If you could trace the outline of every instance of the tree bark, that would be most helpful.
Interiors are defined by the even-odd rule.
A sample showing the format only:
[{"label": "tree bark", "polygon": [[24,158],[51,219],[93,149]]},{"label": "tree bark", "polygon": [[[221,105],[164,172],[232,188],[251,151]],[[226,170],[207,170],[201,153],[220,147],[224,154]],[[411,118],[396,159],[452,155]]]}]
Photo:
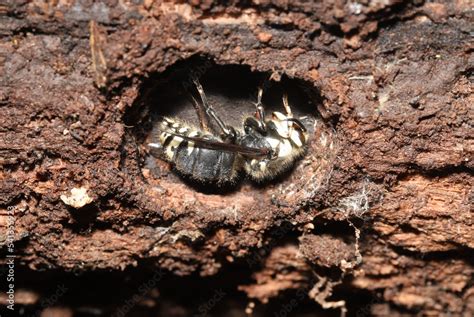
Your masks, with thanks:
[{"label": "tree bark", "polygon": [[[0,134],[2,255],[2,310],[9,314],[9,262],[14,254],[15,311],[44,316],[100,315],[131,316],[151,315],[172,316],[205,315],[304,316],[316,312],[331,315],[439,315],[470,316],[474,314],[473,158],[472,5],[469,1],[234,1],[227,5],[210,1],[167,2],[143,1],[7,1],[0,4]],[[147,143],[154,138],[157,113],[175,110],[189,121],[194,110],[189,102],[178,110],[176,98],[187,94],[169,83],[185,83],[191,73],[221,79],[209,80],[211,103],[222,105],[221,115],[237,125],[241,117],[252,112],[256,95],[244,85],[266,77],[275,96],[288,88],[297,115],[304,114],[311,126],[307,153],[287,175],[260,185],[246,180],[230,188],[205,189],[176,175],[169,163],[152,157]],[[231,102],[227,90],[249,97]]]}]

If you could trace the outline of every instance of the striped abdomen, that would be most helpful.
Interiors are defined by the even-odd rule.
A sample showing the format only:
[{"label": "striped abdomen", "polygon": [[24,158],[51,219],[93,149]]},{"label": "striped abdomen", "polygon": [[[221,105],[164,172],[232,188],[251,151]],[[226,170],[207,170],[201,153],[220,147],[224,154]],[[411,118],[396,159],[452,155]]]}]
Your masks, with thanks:
[{"label": "striped abdomen", "polygon": [[174,164],[176,168],[180,173],[201,181],[208,182],[216,182],[220,183],[233,181],[237,177],[238,169],[237,161],[240,159],[236,153],[213,150],[195,146],[194,142],[183,139],[178,135],[193,137],[198,137],[210,140],[222,141],[217,137],[189,127],[184,124],[169,118],[164,118],[160,125],[161,134],[160,132],[159,140],[163,148],[164,155],[166,160]]}]

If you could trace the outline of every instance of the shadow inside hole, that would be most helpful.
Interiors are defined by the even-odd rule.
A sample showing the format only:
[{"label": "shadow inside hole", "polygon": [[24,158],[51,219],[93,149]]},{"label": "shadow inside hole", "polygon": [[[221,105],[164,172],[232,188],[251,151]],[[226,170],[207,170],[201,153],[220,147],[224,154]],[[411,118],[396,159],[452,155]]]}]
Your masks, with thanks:
[{"label": "shadow inside hole", "polygon": [[[319,95],[311,85],[300,80],[290,79],[283,76],[279,82],[269,80],[270,74],[266,73],[252,72],[249,66],[235,65],[220,66],[200,58],[193,58],[187,61],[178,63],[163,73],[155,75],[145,82],[137,99],[134,109],[146,109],[143,117],[130,115],[129,120],[137,122],[139,139],[142,144],[156,143],[159,134],[157,123],[164,117],[176,117],[185,122],[191,127],[200,129],[200,124],[193,100],[201,104],[201,100],[192,80],[192,75],[199,77],[209,103],[214,108],[218,115],[227,125],[231,125],[238,130],[243,131],[243,122],[246,117],[254,115],[257,98],[258,87],[262,86],[264,90],[262,101],[268,119],[273,111],[285,112],[282,99],[287,92],[290,106],[295,117],[301,120],[308,130],[309,135],[313,135],[315,119],[319,116],[316,109],[316,104]],[[224,193],[238,189],[241,182],[245,177],[241,176],[238,181],[232,184],[219,185],[212,183],[202,183],[191,178],[180,175],[181,180],[198,191],[208,193]],[[288,178],[294,170],[294,167],[277,177],[253,184],[260,188],[281,182]],[[161,168],[156,164],[155,159],[147,158],[144,165],[152,171]]]},{"label": "shadow inside hole", "polygon": [[[229,65],[231,66],[218,66],[212,67],[199,78],[209,102],[223,121],[239,129],[243,129],[243,118],[253,115],[255,108],[254,104],[257,100],[258,86],[263,84],[264,91],[262,101],[268,117],[274,111],[284,112],[282,98],[284,93],[288,93],[289,103],[295,117],[316,116],[316,108],[303,89],[301,82],[283,77],[281,82],[270,81],[264,79],[269,78],[269,74],[251,72],[249,67],[243,66]],[[176,116],[190,124],[199,127],[199,121],[192,100],[192,95],[200,104],[200,99],[196,89],[190,80],[190,73],[186,76],[179,76],[159,85],[154,91],[147,93],[148,100],[142,100],[149,107],[150,117],[154,121],[164,116]]]}]

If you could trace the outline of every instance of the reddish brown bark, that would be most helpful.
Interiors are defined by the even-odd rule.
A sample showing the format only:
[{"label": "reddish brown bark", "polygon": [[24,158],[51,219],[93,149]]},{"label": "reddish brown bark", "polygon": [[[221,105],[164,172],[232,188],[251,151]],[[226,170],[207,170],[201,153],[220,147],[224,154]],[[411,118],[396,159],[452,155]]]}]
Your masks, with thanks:
[{"label": "reddish brown bark", "polygon": [[[7,207],[15,211],[15,309],[55,317],[76,314],[129,315],[154,314],[183,316],[204,313],[220,316],[253,312],[255,316],[282,314],[296,316],[317,311],[336,315],[345,310],[350,315],[445,314],[470,316],[474,313],[472,189],[473,178],[472,5],[467,1],[352,1],[292,2],[280,1],[234,2],[226,6],[212,2],[166,3],[146,1],[90,1],[10,2],[0,4],[0,155],[2,243],[6,245]],[[174,113],[190,121],[197,119],[182,85],[193,71],[202,76],[212,102],[234,125],[253,109],[255,86],[262,77],[271,77],[268,99],[280,107],[279,93],[287,89],[296,115],[306,115],[311,137],[307,154],[289,174],[268,184],[257,185],[245,180],[235,188],[206,190],[181,179],[163,161],[152,159],[146,145],[153,137],[156,114]],[[1,262],[5,268],[8,251],[5,246]]]}]

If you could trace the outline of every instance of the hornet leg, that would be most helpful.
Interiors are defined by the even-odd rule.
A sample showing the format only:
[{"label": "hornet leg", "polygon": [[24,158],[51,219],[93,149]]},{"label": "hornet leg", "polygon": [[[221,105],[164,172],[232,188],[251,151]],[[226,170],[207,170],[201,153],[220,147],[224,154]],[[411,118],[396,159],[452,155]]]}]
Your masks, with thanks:
[{"label": "hornet leg", "polygon": [[219,117],[215,111],[209,104],[206,97],[203,89],[197,78],[194,78],[193,80],[196,87],[200,95],[202,102],[204,108],[207,115],[213,119],[217,124],[227,138],[232,138],[232,139],[236,137],[236,132],[233,128],[226,125]]},{"label": "hornet leg", "polygon": [[[293,115],[290,107],[288,101],[288,97],[287,93],[284,93],[282,98],[283,104],[284,107],[288,118],[292,119],[293,117]],[[293,123],[291,120],[287,120],[288,133],[290,136],[290,133],[293,128]]]},{"label": "hornet leg", "polygon": [[255,105],[256,107],[256,111],[255,116],[259,123],[259,127],[262,131],[266,131],[265,118],[265,114],[263,106],[261,101],[262,99],[263,92],[263,88],[260,86],[258,89],[257,99],[257,103]]},{"label": "hornet leg", "polygon": [[201,129],[206,132],[210,132],[210,126],[208,118],[206,115],[206,111],[198,102],[194,97],[192,94],[189,94],[191,98],[199,120]]}]

